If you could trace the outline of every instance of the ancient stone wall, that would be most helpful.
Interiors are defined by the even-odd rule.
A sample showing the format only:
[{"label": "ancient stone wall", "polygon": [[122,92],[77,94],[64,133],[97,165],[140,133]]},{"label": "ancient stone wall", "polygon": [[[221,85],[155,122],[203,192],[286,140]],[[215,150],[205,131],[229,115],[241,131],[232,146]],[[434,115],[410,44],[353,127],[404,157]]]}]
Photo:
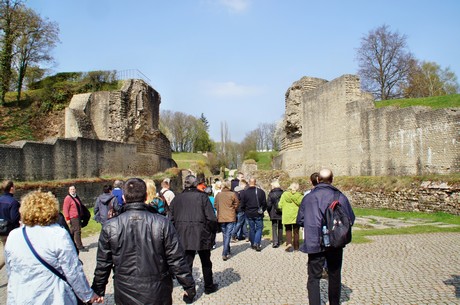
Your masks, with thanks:
[{"label": "ancient stone wall", "polygon": [[[360,91],[359,77],[352,75],[345,75],[332,81],[316,81],[316,88],[296,93],[297,102],[286,99],[286,123],[291,115],[291,108],[301,112],[295,118],[302,121],[298,125],[302,131],[293,130],[290,124],[285,123],[286,140],[301,133],[301,141],[294,146],[284,144],[280,155],[275,162],[277,168],[285,170],[292,176],[307,176],[323,167],[331,168],[336,175],[418,175],[431,173],[446,174],[460,171],[460,108],[434,110],[426,107],[412,107],[400,109],[389,107],[376,109],[371,95]],[[301,90],[296,81],[292,90]]]},{"label": "ancient stone wall", "polygon": [[159,120],[159,106],[161,102],[160,94],[143,81],[130,79],[125,81],[121,90],[110,92],[98,92],[74,95],[65,113],[65,139],[52,139],[42,142],[19,141],[10,145],[0,145],[0,179],[31,180],[51,180],[75,178],[96,177],[107,175],[151,175],[177,165],[171,158],[170,141],[158,130]]},{"label": "ancient stone wall", "polygon": [[55,139],[47,143],[24,141],[16,142],[9,145],[0,145],[0,164],[5,165],[0,172],[0,179],[11,179],[19,181],[56,180],[79,178],[86,178],[108,176],[150,176],[167,168],[177,166],[172,159],[162,157],[156,154],[139,152],[137,144],[130,144],[82,138],[75,139]]}]

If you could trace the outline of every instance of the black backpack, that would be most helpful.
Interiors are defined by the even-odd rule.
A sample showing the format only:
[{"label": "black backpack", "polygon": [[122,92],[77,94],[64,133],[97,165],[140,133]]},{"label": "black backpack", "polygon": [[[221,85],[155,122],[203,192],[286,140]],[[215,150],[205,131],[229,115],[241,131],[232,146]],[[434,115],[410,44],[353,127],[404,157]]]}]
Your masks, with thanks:
[{"label": "black backpack", "polygon": [[[322,246],[326,248],[343,248],[347,244],[351,242],[352,238],[352,228],[351,222],[347,214],[343,210],[341,205],[339,201],[340,192],[335,192],[334,200],[326,209],[324,214],[321,212],[323,216],[322,225],[322,230],[324,226],[327,228],[326,234],[323,232],[322,237]],[[324,238],[327,233],[329,240],[329,246],[325,245]]]}]

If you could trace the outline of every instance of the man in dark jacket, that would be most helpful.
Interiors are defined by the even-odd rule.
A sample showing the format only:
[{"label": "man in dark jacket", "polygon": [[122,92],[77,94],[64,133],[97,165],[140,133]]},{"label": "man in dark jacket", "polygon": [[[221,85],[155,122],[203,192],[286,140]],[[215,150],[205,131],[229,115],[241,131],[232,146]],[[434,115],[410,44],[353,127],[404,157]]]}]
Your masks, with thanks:
[{"label": "man in dark jacket", "polygon": [[103,193],[97,197],[94,209],[94,215],[95,213],[94,219],[98,222],[104,225],[107,220],[111,218],[116,216],[121,208],[121,205],[119,205],[117,197],[111,193],[112,189],[112,185],[103,185]]},{"label": "man in dark jacket", "polygon": [[272,247],[277,248],[283,243],[282,238],[283,240],[283,230],[281,210],[278,208],[278,204],[283,193],[283,191],[280,187],[279,181],[275,181],[271,183],[272,188],[268,195],[267,202],[267,210],[269,213],[270,219],[272,223]]},{"label": "man in dark jacket", "polygon": [[241,208],[245,213],[248,220],[249,226],[249,239],[251,243],[251,248],[259,252],[262,250],[261,244],[261,240],[262,236],[264,211],[265,211],[267,206],[266,201],[266,196],[264,191],[256,186],[256,179],[252,177],[249,181],[249,187],[245,191],[241,193],[241,198],[240,200]]},{"label": "man in dark jacket", "polygon": [[100,234],[97,255],[97,261],[92,288],[99,296],[104,296],[106,287],[111,270],[114,269],[114,296],[116,304],[172,304],[173,275],[185,290],[184,300],[191,301],[196,294],[195,283],[187,263],[184,258],[184,252],[175,229],[171,222],[165,217],[159,214],[148,212],[145,202],[147,195],[145,182],[137,178],[131,178],[124,184],[125,210],[122,214],[107,221]]},{"label": "man in dark jacket", "polygon": [[196,177],[192,175],[188,175],[184,181],[184,191],[176,195],[170,205],[170,212],[171,220],[174,224],[180,238],[181,243],[185,250],[185,256],[189,267],[189,271],[192,272],[194,258],[197,252],[201,260],[204,283],[204,292],[207,294],[217,291],[218,285],[213,282],[213,277],[211,257],[211,251],[217,229],[217,220],[211,203],[206,193],[197,190],[197,181]]},{"label": "man in dark jacket", "polygon": [[300,249],[303,252],[308,254],[308,280],[307,285],[309,304],[313,305],[317,304],[321,304],[320,289],[320,280],[322,276],[323,266],[325,261],[327,262],[328,272],[328,288],[329,304],[333,305],[340,304],[341,286],[341,273],[343,254],[343,248],[333,248],[325,250],[321,245],[321,232],[323,215],[328,207],[334,200],[334,196],[336,192],[340,192],[339,201],[344,211],[349,217],[351,224],[354,224],[355,216],[347,197],[331,184],[333,180],[333,173],[328,169],[324,169],[320,171],[318,180],[319,182],[311,192],[303,198],[297,217],[297,224],[304,227],[304,242]]},{"label": "man in dark jacket", "polygon": [[4,247],[8,236],[10,232],[14,229],[19,227],[20,214],[19,211],[20,203],[13,197],[15,190],[14,183],[10,180],[5,180],[2,185],[2,189],[4,193],[0,198],[0,220],[5,227],[5,231],[0,236],[0,270],[5,265],[4,252]]}]

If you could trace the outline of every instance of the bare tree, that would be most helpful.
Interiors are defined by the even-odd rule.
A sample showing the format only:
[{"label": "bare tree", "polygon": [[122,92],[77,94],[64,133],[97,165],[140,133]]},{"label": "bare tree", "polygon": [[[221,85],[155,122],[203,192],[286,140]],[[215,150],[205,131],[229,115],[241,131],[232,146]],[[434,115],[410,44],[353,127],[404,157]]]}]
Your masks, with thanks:
[{"label": "bare tree", "polygon": [[23,27],[19,30],[17,39],[14,46],[14,60],[18,75],[17,88],[17,100],[20,100],[23,83],[26,72],[30,64],[37,64],[45,62],[51,62],[53,59],[51,55],[51,51],[59,40],[59,28],[57,23],[48,21],[47,19],[43,19],[31,9],[25,8],[21,8],[19,11],[21,21],[24,20]]},{"label": "bare tree", "polygon": [[397,32],[391,32],[388,25],[383,25],[369,32],[368,35],[361,39],[361,45],[357,52],[357,58],[359,65],[359,69],[358,73],[361,77],[363,89],[374,94],[376,99],[385,100],[402,96],[403,87],[407,80],[413,55],[409,52],[406,42],[407,39],[405,35],[401,35]]}]

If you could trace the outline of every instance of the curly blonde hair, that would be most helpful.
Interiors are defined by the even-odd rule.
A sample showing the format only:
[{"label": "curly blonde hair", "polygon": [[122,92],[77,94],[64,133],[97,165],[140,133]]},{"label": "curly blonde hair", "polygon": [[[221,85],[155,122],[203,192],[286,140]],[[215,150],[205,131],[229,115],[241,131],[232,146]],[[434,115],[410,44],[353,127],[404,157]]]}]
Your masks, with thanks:
[{"label": "curly blonde hair", "polygon": [[22,197],[21,201],[21,205],[19,210],[21,215],[21,222],[28,226],[33,226],[38,225],[43,226],[47,226],[57,222],[58,217],[59,213],[59,206],[57,198],[50,192],[33,191]]}]

